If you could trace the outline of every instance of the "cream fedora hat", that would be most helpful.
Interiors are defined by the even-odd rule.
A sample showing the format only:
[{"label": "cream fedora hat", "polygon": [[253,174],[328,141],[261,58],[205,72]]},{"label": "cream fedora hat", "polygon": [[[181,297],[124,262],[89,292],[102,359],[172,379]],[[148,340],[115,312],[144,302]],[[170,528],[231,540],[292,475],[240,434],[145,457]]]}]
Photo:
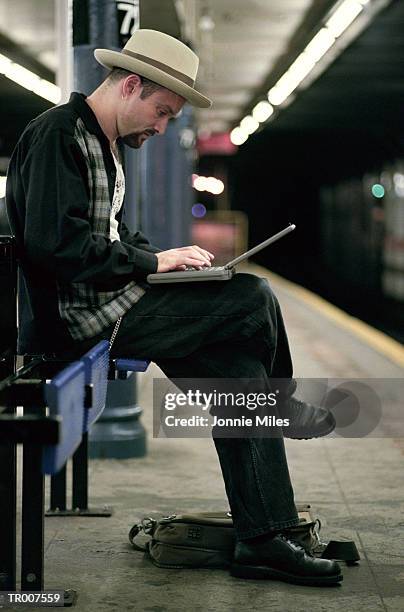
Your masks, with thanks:
[{"label": "cream fedora hat", "polygon": [[194,106],[202,108],[211,107],[212,101],[194,89],[194,85],[198,71],[199,59],[191,49],[181,42],[165,33],[148,29],[139,29],[134,33],[120,52],[104,49],[95,49],[94,54],[97,61],[108,69],[119,67],[147,78],[182,96]]}]

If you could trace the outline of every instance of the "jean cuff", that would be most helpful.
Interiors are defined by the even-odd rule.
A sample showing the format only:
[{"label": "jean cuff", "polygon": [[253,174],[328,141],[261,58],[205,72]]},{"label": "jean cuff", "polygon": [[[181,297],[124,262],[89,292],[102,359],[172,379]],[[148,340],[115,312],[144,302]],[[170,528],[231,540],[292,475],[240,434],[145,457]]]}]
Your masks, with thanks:
[{"label": "jean cuff", "polygon": [[299,517],[284,521],[280,521],[272,523],[269,525],[258,528],[252,529],[247,531],[239,532],[236,531],[236,537],[238,541],[243,540],[251,538],[256,536],[263,535],[276,531],[279,531],[291,527],[299,525]]}]

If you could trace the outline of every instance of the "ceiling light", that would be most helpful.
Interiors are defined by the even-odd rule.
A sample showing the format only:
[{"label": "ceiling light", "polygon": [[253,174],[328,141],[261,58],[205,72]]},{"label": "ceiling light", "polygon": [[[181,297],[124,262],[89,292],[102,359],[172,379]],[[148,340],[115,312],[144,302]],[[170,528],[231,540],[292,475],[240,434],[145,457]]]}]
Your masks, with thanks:
[{"label": "ceiling light", "polygon": [[337,9],[326,23],[326,26],[334,37],[338,38],[344,31],[354,20],[363,9],[363,5],[357,0],[345,0]]},{"label": "ceiling light", "polygon": [[242,130],[244,130],[248,134],[252,134],[259,126],[259,122],[250,115],[249,115],[245,117],[244,117],[240,123],[240,126]]},{"label": "ceiling light", "polygon": [[305,47],[305,52],[315,63],[319,61],[328,50],[335,42],[335,37],[333,36],[328,28],[322,28],[314,37],[309,44]]},{"label": "ceiling light", "polygon": [[61,91],[59,87],[48,81],[39,77],[38,75],[18,64],[12,61],[5,56],[0,54],[0,74],[2,74],[19,85],[56,104],[60,101],[61,95]]},{"label": "ceiling light", "polygon": [[314,60],[306,52],[302,52],[298,57],[292,64],[287,72],[288,75],[290,75],[290,78],[300,83],[307,74],[311,71],[315,64]]},{"label": "ceiling light", "polygon": [[1,54],[0,55],[0,74],[4,74],[7,69],[9,68],[12,63],[10,59],[5,56]]},{"label": "ceiling light", "polygon": [[268,92],[267,96],[270,103],[276,106],[277,105],[281,104],[286,98],[288,93],[284,93],[280,88],[274,87],[268,91]]},{"label": "ceiling light", "polygon": [[[295,61],[267,93],[267,97],[270,104],[278,106],[284,103],[332,46],[336,40],[349,26],[362,11],[364,7],[369,3],[369,0],[345,0],[342,2],[336,2],[334,6],[334,11],[326,23],[307,45],[305,49],[298,57]],[[258,108],[258,104],[254,109],[252,115],[257,121],[261,121]]]},{"label": "ceiling light", "polygon": [[283,103],[296,88],[300,82],[300,80],[296,76],[291,73],[287,72],[268,93],[268,99],[271,104],[275,105],[279,105]]},{"label": "ceiling light", "polygon": [[297,87],[300,83],[314,67],[315,63],[309,55],[304,52],[302,52],[288,70],[268,92],[268,99],[271,104],[280,105]]},{"label": "ceiling light", "polygon": [[248,138],[248,133],[247,133],[239,127],[236,127],[231,131],[230,136],[231,142],[235,145],[240,145],[244,143]]},{"label": "ceiling light", "polygon": [[274,110],[273,106],[269,102],[261,101],[253,108],[252,113],[253,118],[260,123],[265,121],[273,114]]}]

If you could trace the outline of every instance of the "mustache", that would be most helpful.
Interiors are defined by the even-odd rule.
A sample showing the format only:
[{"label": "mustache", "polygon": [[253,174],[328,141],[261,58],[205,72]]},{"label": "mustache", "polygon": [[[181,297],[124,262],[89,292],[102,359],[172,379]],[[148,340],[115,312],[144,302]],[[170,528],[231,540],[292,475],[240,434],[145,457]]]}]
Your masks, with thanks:
[{"label": "mustache", "polygon": [[152,136],[156,134],[156,130],[150,129],[148,129],[143,132],[149,135]]}]

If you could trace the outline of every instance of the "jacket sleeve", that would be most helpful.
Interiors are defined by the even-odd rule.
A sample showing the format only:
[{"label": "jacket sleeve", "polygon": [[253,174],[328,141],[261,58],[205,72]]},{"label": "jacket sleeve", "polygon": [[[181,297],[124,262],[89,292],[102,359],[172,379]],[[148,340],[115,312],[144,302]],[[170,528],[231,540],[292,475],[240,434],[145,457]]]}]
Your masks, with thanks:
[{"label": "jacket sleeve", "polygon": [[30,146],[21,170],[26,202],[25,247],[26,256],[31,264],[62,282],[86,282],[100,284],[113,282],[123,285],[132,280],[144,280],[148,274],[157,271],[158,260],[155,254],[144,249],[141,241],[127,242],[113,241],[93,232],[90,224],[89,213],[90,194],[88,185],[86,161],[74,137],[58,129],[49,131]]},{"label": "jacket sleeve", "polygon": [[163,250],[151,244],[144,234],[142,232],[138,231],[134,233],[130,232],[130,231],[124,222],[121,222],[119,230],[119,234],[122,242],[129,244],[135,247],[146,251],[150,253],[157,253]]}]

